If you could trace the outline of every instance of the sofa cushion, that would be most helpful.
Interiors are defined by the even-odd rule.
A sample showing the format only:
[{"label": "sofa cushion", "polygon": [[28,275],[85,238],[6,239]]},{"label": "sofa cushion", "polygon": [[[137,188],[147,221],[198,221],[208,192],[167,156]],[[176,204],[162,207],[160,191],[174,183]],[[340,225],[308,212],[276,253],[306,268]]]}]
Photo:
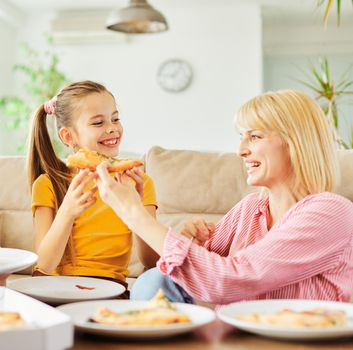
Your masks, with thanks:
[{"label": "sofa cushion", "polygon": [[[1,230],[3,233],[1,236],[1,242],[0,246],[10,248],[24,249],[25,250],[34,251],[34,236],[33,227],[32,216],[30,211],[14,210],[5,210],[7,211],[2,211],[1,215],[2,221]],[[24,274],[31,274],[32,270],[32,267],[28,267],[28,268],[18,272]]]},{"label": "sofa cushion", "polygon": [[189,221],[194,221],[194,220],[202,218],[203,219],[207,222],[211,222],[216,223],[223,217],[223,214],[207,214],[199,213],[195,214],[185,213],[182,214],[178,213],[168,214],[162,213],[158,214],[157,212],[157,220],[162,223],[166,226],[168,227],[172,227],[176,232],[178,232],[182,229],[184,224]]},{"label": "sofa cushion", "polygon": [[159,209],[159,213],[185,213],[224,214],[233,207],[235,203],[241,199],[247,194],[254,190],[246,184],[245,168],[241,159],[236,154],[226,153],[211,153],[194,151],[174,150],[168,150],[157,146],[150,149],[146,156],[145,162],[146,172],[150,175],[154,182],[156,190]]},{"label": "sofa cushion", "polygon": [[1,239],[1,246],[9,248],[15,248],[28,250],[33,251],[34,249],[34,238],[32,216],[30,211],[14,210],[7,210],[2,212],[2,229],[3,233]]},{"label": "sofa cushion", "polygon": [[344,150],[338,152],[340,168],[341,178],[339,183],[333,191],[353,201],[353,149],[349,150]]},{"label": "sofa cushion", "polygon": [[2,211],[0,211],[0,247],[2,247],[2,230],[3,232],[2,225]]},{"label": "sofa cushion", "polygon": [[7,157],[1,156],[0,166],[1,182],[3,185],[0,192],[0,210],[4,209],[8,210],[12,210],[16,209],[21,210],[30,210],[30,198],[26,175],[26,170],[25,157],[21,156],[15,157]]}]

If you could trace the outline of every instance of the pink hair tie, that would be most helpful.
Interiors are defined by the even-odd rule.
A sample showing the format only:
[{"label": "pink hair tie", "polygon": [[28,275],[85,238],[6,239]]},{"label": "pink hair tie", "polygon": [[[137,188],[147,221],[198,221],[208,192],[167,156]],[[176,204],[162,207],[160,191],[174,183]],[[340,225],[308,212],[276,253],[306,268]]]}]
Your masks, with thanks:
[{"label": "pink hair tie", "polygon": [[52,115],[56,114],[55,113],[56,102],[57,100],[57,96],[54,96],[53,98],[48,101],[44,104],[44,110],[47,114]]}]

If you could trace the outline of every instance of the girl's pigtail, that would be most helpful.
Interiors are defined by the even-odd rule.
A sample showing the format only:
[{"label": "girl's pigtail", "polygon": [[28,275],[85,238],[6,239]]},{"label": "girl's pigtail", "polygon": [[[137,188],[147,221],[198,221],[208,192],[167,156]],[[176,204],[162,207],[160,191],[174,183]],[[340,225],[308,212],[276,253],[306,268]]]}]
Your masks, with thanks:
[{"label": "girl's pigtail", "polygon": [[49,177],[53,185],[56,198],[56,209],[59,207],[64,197],[70,182],[69,170],[63,161],[58,158],[54,150],[49,134],[47,126],[47,114],[42,104],[36,111],[32,119],[28,148],[27,161],[28,182],[31,192],[34,181],[42,174],[46,173]]}]

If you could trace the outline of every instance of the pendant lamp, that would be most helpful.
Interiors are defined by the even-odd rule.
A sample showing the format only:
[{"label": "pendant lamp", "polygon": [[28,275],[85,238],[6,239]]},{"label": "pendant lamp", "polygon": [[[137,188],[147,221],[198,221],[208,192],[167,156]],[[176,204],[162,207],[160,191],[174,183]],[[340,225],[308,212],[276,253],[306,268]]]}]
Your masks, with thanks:
[{"label": "pendant lamp", "polygon": [[139,34],[146,33],[156,33],[168,30],[168,24],[164,16],[158,11],[150,5],[148,4],[146,0],[130,0],[129,5],[126,7],[113,11],[108,17],[106,24],[107,29],[127,33]]}]

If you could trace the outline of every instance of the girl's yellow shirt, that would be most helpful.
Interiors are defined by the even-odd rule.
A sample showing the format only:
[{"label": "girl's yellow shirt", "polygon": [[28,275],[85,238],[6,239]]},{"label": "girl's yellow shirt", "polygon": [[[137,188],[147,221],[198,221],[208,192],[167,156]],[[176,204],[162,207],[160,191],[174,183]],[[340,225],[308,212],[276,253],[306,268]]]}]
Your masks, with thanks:
[{"label": "girl's yellow shirt", "polygon": [[[132,233],[127,226],[115,213],[111,208],[104,203],[97,192],[96,195],[97,199],[96,203],[85,211],[75,220],[72,231],[74,254],[74,261],[67,255],[66,257],[58,267],[53,275],[72,275],[105,277],[116,279],[121,281],[125,281],[128,271],[128,266],[130,258],[132,245]],[[55,210],[55,197],[52,183],[48,175],[44,174],[37,178],[32,187],[32,212],[34,216],[36,208],[42,206],[51,208]],[[144,193],[142,201],[145,206],[153,205],[157,207],[154,185],[151,179],[148,175],[144,174]]]}]

